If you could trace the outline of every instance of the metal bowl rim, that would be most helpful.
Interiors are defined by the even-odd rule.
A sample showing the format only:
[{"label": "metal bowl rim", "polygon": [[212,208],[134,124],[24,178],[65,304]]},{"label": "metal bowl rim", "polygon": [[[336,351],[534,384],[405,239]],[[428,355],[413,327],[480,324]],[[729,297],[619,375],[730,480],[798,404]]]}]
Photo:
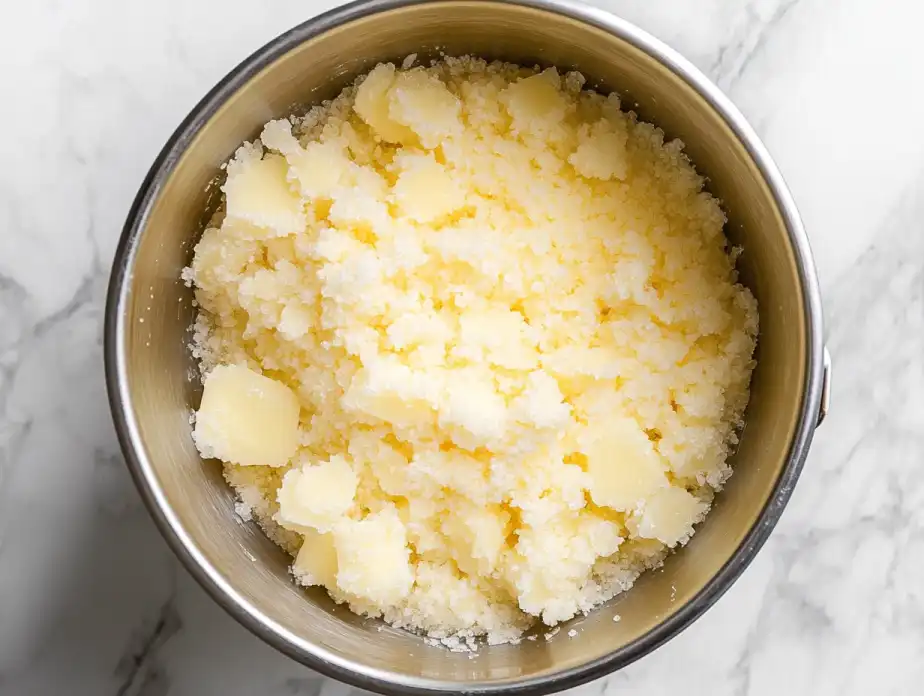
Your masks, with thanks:
[{"label": "metal bowl rim", "polygon": [[804,299],[808,353],[802,407],[786,462],[766,505],[730,559],[689,602],[640,638],[597,659],[552,674],[498,682],[448,682],[371,669],[354,660],[346,660],[292,634],[250,604],[200,552],[171,507],[142,448],[128,385],[124,347],[125,319],[135,253],[154,202],[190,142],[225,101],[255,75],[301,43],[348,22],[402,7],[455,0],[358,0],[315,17],[272,39],[231,70],[192,110],[167,141],[143,181],[128,214],[113,261],[106,303],[104,326],[104,358],[108,397],[118,439],[135,483],[161,534],[185,567],[214,600],[246,628],[280,651],[321,673],[360,688],[398,696],[440,696],[462,687],[467,694],[540,694],[571,688],[629,665],[680,633],[716,602],[748,566],[777,523],[803,467],[821,407],[823,384],[823,317],[820,291],[809,242],[790,192],[768,152],[741,113],[716,86],[685,58],[646,32],[611,13],[567,0],[513,0],[513,4],[562,15],[605,31],[649,54],[686,82],[715,109],[746,148],[772,192],[784,220],[797,265]]}]

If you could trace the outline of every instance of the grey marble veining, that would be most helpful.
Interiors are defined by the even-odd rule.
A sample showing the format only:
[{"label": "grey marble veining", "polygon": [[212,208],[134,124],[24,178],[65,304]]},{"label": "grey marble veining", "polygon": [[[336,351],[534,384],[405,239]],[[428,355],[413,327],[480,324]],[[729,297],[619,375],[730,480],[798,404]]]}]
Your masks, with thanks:
[{"label": "grey marble veining", "polygon": [[[267,647],[226,616],[180,568],[151,524],[121,460],[106,405],[101,360],[101,320],[108,267],[125,214],[144,173],[169,133],[202,94],[246,54],[288,27],[334,4],[328,1],[182,0],[39,0],[11,5],[0,25],[0,84],[3,88],[0,184],[0,695],[218,696],[346,696],[352,689],[319,677]],[[924,43],[918,36],[924,13],[919,3],[810,0],[597,0],[670,43],[707,72],[742,108],[777,159],[803,212],[821,274],[835,374],[831,414],[819,433],[795,495],[774,535],[742,578],[706,616],[666,646],[626,670],[573,691],[577,694],[620,694],[902,696],[919,692],[924,679],[924,367],[924,137],[924,91],[919,89]]]}]

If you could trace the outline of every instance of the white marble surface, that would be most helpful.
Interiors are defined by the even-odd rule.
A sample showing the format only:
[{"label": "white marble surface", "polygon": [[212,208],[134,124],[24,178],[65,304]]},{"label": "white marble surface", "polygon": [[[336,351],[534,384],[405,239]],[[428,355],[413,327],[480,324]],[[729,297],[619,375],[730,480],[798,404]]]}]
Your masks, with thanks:
[{"label": "white marble surface", "polygon": [[[243,56],[283,30],[333,4],[330,0],[36,0],[5,4],[0,28],[0,360],[0,695],[266,696],[348,694],[348,687],[321,678],[263,645],[221,612],[178,565],[150,523],[123,465],[105,402],[101,357],[101,314],[108,267],[125,213],[145,171],[169,133],[199,97]],[[776,157],[801,207],[820,267],[835,373],[832,413],[819,435],[793,500],[770,542],[736,585],[705,617],[667,646],[618,674],[574,691],[589,694],[892,696],[920,693],[924,672],[924,413],[924,96],[922,85],[924,5],[900,0],[597,0],[666,40],[706,71],[743,109]]]}]

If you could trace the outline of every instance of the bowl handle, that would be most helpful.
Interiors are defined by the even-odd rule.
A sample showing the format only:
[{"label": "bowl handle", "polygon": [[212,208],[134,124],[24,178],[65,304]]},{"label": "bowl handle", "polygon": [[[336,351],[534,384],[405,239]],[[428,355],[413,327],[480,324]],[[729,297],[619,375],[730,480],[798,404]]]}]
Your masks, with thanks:
[{"label": "bowl handle", "polygon": [[823,352],[823,378],[821,399],[818,416],[816,423],[816,428],[821,425],[828,413],[831,387],[831,379],[832,367],[830,353],[825,345]]}]

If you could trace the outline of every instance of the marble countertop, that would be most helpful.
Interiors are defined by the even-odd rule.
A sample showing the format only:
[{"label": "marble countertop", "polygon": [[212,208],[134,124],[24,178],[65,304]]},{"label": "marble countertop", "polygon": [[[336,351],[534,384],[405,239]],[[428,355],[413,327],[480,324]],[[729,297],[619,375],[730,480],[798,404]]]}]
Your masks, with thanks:
[{"label": "marble countertop", "polygon": [[[333,4],[330,0],[36,0],[10,5],[0,26],[0,83],[3,87],[0,183],[0,695],[5,696],[258,696],[349,694],[349,687],[321,678],[261,643],[222,612],[178,565],[150,521],[123,465],[105,399],[101,353],[102,310],[109,264],[125,214],[141,179],[166,138],[199,97],[245,55],[280,32]],[[924,397],[924,95],[922,85],[924,4],[859,0],[596,0],[669,42],[707,72],[744,111],[775,156],[799,204],[817,256],[835,371],[831,414],[818,436],[795,495],[771,540],[733,588],[705,617],[662,649],[615,675],[574,690],[574,694],[896,696],[920,692],[924,671]]]}]

